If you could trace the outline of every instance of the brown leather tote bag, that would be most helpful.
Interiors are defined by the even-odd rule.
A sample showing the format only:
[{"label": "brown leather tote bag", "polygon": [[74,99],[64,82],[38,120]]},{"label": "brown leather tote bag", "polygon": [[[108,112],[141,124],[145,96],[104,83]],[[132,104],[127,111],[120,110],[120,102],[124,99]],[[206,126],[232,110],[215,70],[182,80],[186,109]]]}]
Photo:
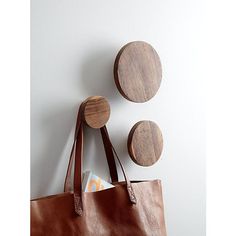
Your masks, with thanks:
[{"label": "brown leather tote bag", "polygon": [[[79,112],[77,123],[74,142],[68,167],[64,188],[64,193],[32,200],[31,201],[31,235],[34,236],[131,236],[166,236],[166,231],[165,226],[161,182],[160,180],[146,181],[132,181],[130,182],[118,157],[111,143],[106,127],[102,127],[101,131],[112,182],[116,187],[96,192],[82,192],[82,170],[83,148],[83,133],[84,125]],[[125,181],[119,183],[114,157],[115,156],[124,176]],[[73,191],[70,190],[72,185],[71,176],[73,161],[74,163],[74,176]]]}]

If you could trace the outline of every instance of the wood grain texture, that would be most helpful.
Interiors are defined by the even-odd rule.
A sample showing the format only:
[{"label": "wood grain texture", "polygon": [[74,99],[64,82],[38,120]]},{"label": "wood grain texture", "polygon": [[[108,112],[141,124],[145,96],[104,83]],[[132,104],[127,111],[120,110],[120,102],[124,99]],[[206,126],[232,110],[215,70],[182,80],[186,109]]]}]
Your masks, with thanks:
[{"label": "wood grain texture", "polygon": [[155,122],[151,121],[140,121],[133,126],[129,134],[127,143],[129,155],[135,163],[141,166],[150,166],[152,165],[159,160],[160,157],[163,149],[163,141],[162,134],[160,129]]},{"label": "wood grain texture", "polygon": [[160,86],[162,78],[162,69],[160,59],[157,53],[153,47],[149,44],[145,42],[139,41],[134,41],[136,42],[131,42],[122,47],[117,56],[115,60],[114,67],[114,74],[115,82],[120,93],[127,99],[133,102],[142,103],[147,101],[151,99],[157,92]]},{"label": "wood grain texture", "polygon": [[108,102],[104,97],[100,96],[92,96],[88,98],[83,102],[83,118],[87,125],[91,127],[92,128],[100,128],[104,126],[107,122],[109,120],[110,114],[110,106]]}]

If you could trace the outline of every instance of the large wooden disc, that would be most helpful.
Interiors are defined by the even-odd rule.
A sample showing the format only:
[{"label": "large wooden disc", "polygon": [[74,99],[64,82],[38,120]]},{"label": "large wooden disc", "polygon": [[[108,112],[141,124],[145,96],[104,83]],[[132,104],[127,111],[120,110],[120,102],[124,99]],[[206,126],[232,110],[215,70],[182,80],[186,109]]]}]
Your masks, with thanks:
[{"label": "large wooden disc", "polygon": [[127,146],[128,144],[128,151],[130,156],[135,163],[141,166],[150,166],[152,165],[159,160],[160,157],[163,149],[163,141],[162,134],[160,129],[155,122],[149,121],[140,121],[133,126],[129,134],[128,139]]},{"label": "large wooden disc", "polygon": [[162,69],[160,60],[158,55],[154,48],[149,44],[145,42],[140,41],[136,41],[127,44],[120,50],[116,58],[114,66],[114,74],[115,82],[120,93],[127,99],[134,102],[141,103],[145,102],[151,99],[157,92],[160,86],[162,77]]},{"label": "large wooden disc", "polygon": [[107,122],[109,120],[110,114],[110,106],[108,102],[104,97],[100,96],[94,96],[87,98],[83,103],[83,118],[87,125],[91,127],[92,128],[100,128],[104,126]]}]

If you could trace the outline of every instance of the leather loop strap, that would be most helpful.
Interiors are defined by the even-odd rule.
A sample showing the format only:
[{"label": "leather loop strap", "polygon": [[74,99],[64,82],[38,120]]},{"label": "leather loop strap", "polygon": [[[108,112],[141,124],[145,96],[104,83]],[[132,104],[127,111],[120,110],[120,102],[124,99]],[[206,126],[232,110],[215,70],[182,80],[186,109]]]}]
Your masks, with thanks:
[{"label": "leather loop strap", "polygon": [[115,149],[110,140],[108,132],[106,128],[106,126],[104,130],[106,137],[107,135],[107,139],[113,151],[114,152],[118,162],[120,166],[124,176],[127,186],[127,190],[129,195],[130,201],[134,204],[136,204],[137,201],[135,196],[134,191],[132,187],[131,183],[125,172],[124,168],[119,158]]},{"label": "leather loop strap", "polygon": [[72,169],[74,158],[74,153],[76,142],[76,140],[74,140],[70,156],[69,161],[68,167],[67,170],[66,177],[64,183],[64,192],[68,192],[72,191],[72,186],[71,175]]},{"label": "leather loop strap", "polygon": [[[68,166],[65,180],[64,185],[64,192],[67,192],[72,191],[72,184],[71,177],[73,162],[74,162],[75,148],[76,138],[77,140],[79,128],[82,121],[82,117],[83,103],[82,103],[79,109],[77,117],[77,121],[75,131],[73,144],[72,149],[70,155],[69,162]],[[112,149],[110,145],[108,145],[109,142],[105,134],[106,127],[105,126],[100,129],[102,137],[107,160],[110,174],[111,179],[112,183],[117,182],[118,182],[118,175],[115,160],[114,155]]]},{"label": "leather loop strap", "polygon": [[[75,162],[74,169],[75,167],[74,174],[74,200],[75,212],[80,216],[82,215],[83,209],[83,204],[82,183],[82,178],[83,168],[82,170],[83,163],[82,165],[83,157],[83,127],[84,125],[82,121],[78,132],[78,137],[75,146]],[[105,131],[104,135],[105,134],[110,146],[115,154],[115,155],[123,173],[126,182],[127,192],[131,203],[136,204],[137,201],[135,195],[132,185],[126,174],[123,166],[120,161],[118,156],[112,144],[111,144],[107,130],[103,130]]]},{"label": "leather loop strap", "polygon": [[[74,141],[72,149],[66,177],[64,187],[65,191],[68,191],[71,185],[71,181],[70,179],[73,161],[75,162],[74,167],[74,202],[75,212],[81,217],[83,210],[83,199],[82,189],[83,157],[83,140],[84,136],[83,131],[84,127],[84,123],[81,117],[81,111],[83,104],[82,104],[79,109],[76,128]],[[127,190],[130,201],[134,204],[136,203],[136,199],[131,183],[128,178],[123,167],[113,146],[110,140],[108,132],[105,126],[101,128],[101,133],[103,138],[104,146],[111,175],[112,174],[116,173],[116,175],[112,175],[115,181],[117,176],[117,180],[118,182],[118,177],[114,157],[114,153],[120,166],[124,176],[126,182]]]},{"label": "leather loop strap", "polygon": [[83,103],[82,103],[79,108],[77,116],[76,129],[75,127],[74,139],[71,152],[70,155],[69,162],[65,179],[64,184],[64,192],[67,192],[72,191],[72,184],[71,177],[72,168],[74,160],[75,150],[75,146],[78,134],[79,129],[82,121],[82,115]]},{"label": "leather loop strap", "polygon": [[81,122],[78,133],[78,138],[76,142],[75,149],[75,156],[74,175],[74,202],[75,212],[80,216],[81,216],[83,211],[82,196],[82,175],[83,171],[82,168],[83,146],[83,122]]},{"label": "leather loop strap", "polygon": [[102,136],[104,147],[104,148],[106,155],[109,168],[111,178],[112,182],[112,183],[117,182],[118,182],[118,175],[115,160],[113,151],[109,141],[109,138],[106,126],[103,126],[100,130]]}]

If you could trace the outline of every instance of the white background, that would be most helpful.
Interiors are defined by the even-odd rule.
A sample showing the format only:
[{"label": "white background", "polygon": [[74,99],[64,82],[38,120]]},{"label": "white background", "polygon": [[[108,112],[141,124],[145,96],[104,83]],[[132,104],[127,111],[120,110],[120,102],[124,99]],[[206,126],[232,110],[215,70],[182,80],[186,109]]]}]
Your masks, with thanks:
[{"label": "white background", "polygon": [[[107,97],[111,106],[111,115],[108,126],[111,138],[131,179],[155,179],[159,177],[162,181],[167,231],[169,236],[205,236],[205,145],[204,90],[205,82],[202,67],[202,55],[199,49],[205,40],[202,29],[203,21],[203,1],[186,0],[148,1],[120,1],[102,0],[98,1],[58,0],[32,0],[31,11],[31,189],[31,198],[39,197],[62,192],[64,179],[70,151],[78,106],[83,100],[92,95],[101,95]],[[156,96],[148,102],[143,104],[135,104],[124,99],[119,93],[114,83],[112,70],[116,54],[123,45],[133,40],[143,40],[148,42],[158,51],[163,67],[163,78],[161,86]],[[153,120],[160,126],[164,139],[164,149],[160,160],[150,168],[142,168],[133,163],[127,154],[126,143],[129,130],[137,121],[145,119]],[[96,174],[108,180],[108,171],[99,131],[89,129],[86,131],[84,168],[93,170]]]},{"label": "white background", "polygon": [[[201,62],[197,70],[204,82],[203,86],[207,88],[206,98],[207,136],[207,207],[207,236],[236,235],[235,219],[236,203],[235,178],[236,180],[235,163],[236,150],[235,145],[236,121],[235,102],[235,80],[236,76],[235,63],[236,46],[235,9],[235,0],[205,0],[204,5],[204,14],[199,25],[203,30],[198,46],[198,50],[201,56]],[[29,72],[30,58],[29,54],[30,34],[29,28],[30,24],[30,6],[29,1],[11,1],[0,1],[0,26],[1,30],[0,59],[1,68],[0,73],[1,82],[0,91],[0,100],[1,114],[0,131],[1,155],[0,176],[1,182],[0,209],[1,233],[5,235],[30,235],[30,206],[29,202],[30,196],[30,136],[29,132],[30,92],[30,77]]]}]

